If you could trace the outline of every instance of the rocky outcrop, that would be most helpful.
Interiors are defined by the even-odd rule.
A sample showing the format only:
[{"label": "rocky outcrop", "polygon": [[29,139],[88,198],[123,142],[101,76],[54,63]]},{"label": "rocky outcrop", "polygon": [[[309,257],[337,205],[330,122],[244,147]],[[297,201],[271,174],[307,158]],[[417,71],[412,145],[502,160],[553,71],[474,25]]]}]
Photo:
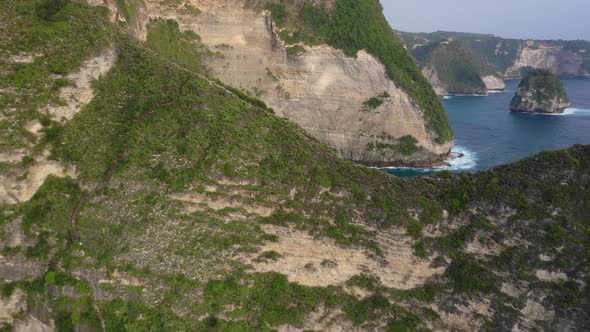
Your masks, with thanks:
[{"label": "rocky outcrop", "polygon": [[482,78],[482,79],[488,91],[501,91],[505,90],[506,86],[505,82],[504,81],[501,77],[492,75],[488,75],[483,77]]},{"label": "rocky outcrop", "polygon": [[[301,55],[290,55],[284,42],[280,39],[272,18],[268,12],[258,12],[245,7],[245,1],[233,1],[191,0],[183,4],[199,9],[199,15],[188,14],[177,7],[158,0],[149,0],[145,2],[150,19],[160,18],[177,20],[182,30],[192,30],[202,37],[202,42],[219,55],[206,59],[206,65],[215,77],[230,85],[243,89],[266,102],[279,115],[297,123],[313,136],[336,150],[340,156],[362,163],[378,166],[401,165],[431,165],[443,162],[454,143],[436,144],[436,135],[427,127],[424,112],[411,97],[386,75],[385,67],[376,57],[364,51],[359,51],[355,58],[347,56],[342,51],[326,45],[310,47],[306,45]],[[406,135],[416,138],[416,153],[405,155],[395,148]],[[364,102],[381,95],[387,95],[380,106],[370,111],[364,110]],[[323,1],[324,6],[332,6],[334,1]],[[370,147],[385,147],[379,150]]]},{"label": "rocky outcrop", "polygon": [[547,70],[542,69],[538,69],[530,72],[521,82],[514,98],[511,103],[511,111],[516,112],[553,113],[562,113],[567,107],[571,106],[571,103],[558,77],[557,77]]}]

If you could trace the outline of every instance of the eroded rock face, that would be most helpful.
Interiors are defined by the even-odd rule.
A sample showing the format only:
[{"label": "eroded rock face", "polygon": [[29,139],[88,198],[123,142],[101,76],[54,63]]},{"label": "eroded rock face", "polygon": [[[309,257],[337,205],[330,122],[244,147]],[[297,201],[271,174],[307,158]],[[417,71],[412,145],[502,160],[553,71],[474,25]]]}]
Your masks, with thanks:
[{"label": "eroded rock face", "polygon": [[589,76],[590,74],[583,66],[583,53],[568,49],[562,44],[558,42],[553,43],[549,42],[545,43],[532,41],[525,41],[520,48],[516,59],[513,65],[507,69],[505,76],[514,78],[521,77],[521,69],[529,67],[547,69],[556,75],[565,76]]},{"label": "eroded rock face", "polygon": [[[426,127],[423,112],[409,96],[387,77],[384,67],[378,59],[364,51],[359,51],[356,58],[346,56],[342,51],[329,46],[306,47],[302,55],[289,55],[283,42],[279,39],[271,17],[265,12],[259,13],[244,7],[244,1],[229,1],[193,0],[186,2],[200,10],[200,15],[189,15],[158,0],[147,0],[146,4],[150,18],[174,19],[179,22],[181,30],[192,30],[201,36],[203,42],[213,51],[224,55],[209,58],[206,63],[215,77],[229,84],[243,89],[263,100],[280,115],[297,123],[316,138],[332,147],[343,157],[371,165],[427,165],[439,163],[446,158],[454,142],[439,144],[435,143],[436,135]],[[418,152],[410,155],[404,155],[395,149],[374,147],[396,146],[403,136],[413,136],[417,141]],[[367,111],[363,104],[370,99],[379,96],[388,96],[379,107]]]},{"label": "eroded rock face", "polygon": [[[65,122],[70,120],[86,106],[95,96],[92,84],[102,76],[108,73],[116,61],[117,55],[114,45],[110,45],[97,54],[84,61],[79,69],[68,74],[67,78],[72,82],[71,86],[64,87],[58,92],[62,103],[55,105],[46,105],[41,111],[57,121]],[[21,203],[30,200],[49,176],[66,177],[75,177],[76,173],[71,169],[66,169],[60,162],[48,160],[49,150],[44,154],[37,156],[35,162],[22,172],[5,172],[0,175],[0,205]],[[0,162],[17,163],[30,154],[25,148],[14,151],[0,151]],[[38,121],[33,121],[25,128],[34,135],[39,136],[42,127]]]},{"label": "eroded rock face", "polygon": [[410,239],[400,232],[395,231],[377,236],[379,245],[384,251],[384,255],[379,259],[372,259],[366,251],[361,249],[345,249],[326,239],[316,239],[308,233],[276,226],[265,226],[265,231],[278,237],[279,241],[266,244],[261,251],[278,253],[280,258],[269,261],[259,261],[255,258],[260,254],[258,253],[243,257],[259,272],[274,272],[286,274],[290,281],[313,287],[322,287],[344,285],[350,278],[368,271],[382,282],[384,286],[400,289],[410,289],[422,286],[430,278],[444,273],[445,267],[432,268],[432,259],[420,260],[414,254]]},{"label": "eroded rock face", "polygon": [[521,82],[514,98],[511,103],[511,111],[516,112],[555,113],[562,113],[567,107],[571,106],[571,102],[567,96],[559,78],[552,74],[547,70],[537,69],[528,74]]},{"label": "eroded rock face", "polygon": [[482,79],[488,91],[501,91],[505,90],[506,86],[506,85],[503,79],[499,77],[491,75],[486,76],[482,77]]},{"label": "eroded rock face", "polygon": [[428,65],[427,65],[422,68],[422,73],[426,78],[429,82],[438,96],[444,96],[448,94],[448,92],[444,84],[440,79],[436,71],[432,66]]},{"label": "eroded rock face", "polygon": [[63,104],[55,106],[48,106],[45,111],[57,121],[64,120],[70,120],[87,104],[94,98],[94,92],[92,86],[92,82],[99,79],[101,76],[106,74],[112,67],[116,60],[116,51],[114,46],[110,46],[97,55],[86,60],[82,65],[78,71],[69,74],[67,77],[73,84],[73,86],[68,86],[61,89],[60,94]]}]

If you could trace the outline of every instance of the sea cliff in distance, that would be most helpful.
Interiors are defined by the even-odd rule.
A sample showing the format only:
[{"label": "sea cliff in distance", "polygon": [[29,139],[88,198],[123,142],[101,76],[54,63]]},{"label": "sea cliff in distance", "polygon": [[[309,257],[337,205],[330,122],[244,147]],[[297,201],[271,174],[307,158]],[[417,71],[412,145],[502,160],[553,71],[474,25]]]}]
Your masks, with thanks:
[{"label": "sea cliff in distance", "polygon": [[[417,59],[423,68],[435,67],[433,60],[422,61],[424,50],[429,49],[443,41],[450,40],[471,52],[455,52],[452,59],[458,63],[468,64],[479,63],[479,65],[469,65],[471,73],[476,72],[485,82],[485,77],[490,77],[489,70],[493,69],[493,77],[504,79],[522,78],[529,71],[533,68],[546,69],[557,76],[590,76],[590,42],[582,40],[567,41],[559,40],[531,40],[507,39],[492,35],[484,34],[439,31],[431,33],[412,33],[395,31],[406,47]],[[473,75],[462,74],[458,68],[453,75],[472,89],[472,94],[481,94],[480,85],[474,84]],[[438,77],[426,74],[434,87],[448,85],[453,86],[453,82],[436,72]],[[452,90],[437,89],[438,95],[452,94]],[[490,81],[488,90],[494,90],[500,86]],[[473,57],[479,59],[474,62]],[[438,81],[431,78],[438,78]]]}]

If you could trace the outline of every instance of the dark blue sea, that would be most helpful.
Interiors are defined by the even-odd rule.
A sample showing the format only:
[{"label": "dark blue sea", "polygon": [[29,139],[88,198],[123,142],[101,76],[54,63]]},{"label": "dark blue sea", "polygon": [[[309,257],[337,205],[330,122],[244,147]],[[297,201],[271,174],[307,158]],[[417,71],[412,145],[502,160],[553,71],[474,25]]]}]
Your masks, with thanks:
[{"label": "dark blue sea", "polygon": [[398,176],[408,177],[425,175],[444,170],[459,172],[469,172],[487,169],[521,159],[545,150],[554,150],[577,144],[590,144],[590,78],[561,78],[573,105],[562,114],[558,115],[528,114],[513,113],[509,111],[509,105],[518,85],[518,80],[507,81],[506,91],[485,96],[460,96],[446,97],[442,101],[449,116],[456,139],[455,152],[464,154],[464,157],[449,160],[449,165],[427,169],[405,168],[391,168],[383,170]]}]

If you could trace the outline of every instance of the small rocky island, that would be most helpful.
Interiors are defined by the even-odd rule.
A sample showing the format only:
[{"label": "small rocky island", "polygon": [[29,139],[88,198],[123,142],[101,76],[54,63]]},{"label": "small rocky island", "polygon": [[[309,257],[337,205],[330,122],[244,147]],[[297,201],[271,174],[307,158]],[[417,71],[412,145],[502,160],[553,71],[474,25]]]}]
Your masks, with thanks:
[{"label": "small rocky island", "polygon": [[562,113],[566,108],[572,105],[559,78],[546,69],[534,69],[522,80],[511,103],[510,109],[514,112],[541,113]]}]

